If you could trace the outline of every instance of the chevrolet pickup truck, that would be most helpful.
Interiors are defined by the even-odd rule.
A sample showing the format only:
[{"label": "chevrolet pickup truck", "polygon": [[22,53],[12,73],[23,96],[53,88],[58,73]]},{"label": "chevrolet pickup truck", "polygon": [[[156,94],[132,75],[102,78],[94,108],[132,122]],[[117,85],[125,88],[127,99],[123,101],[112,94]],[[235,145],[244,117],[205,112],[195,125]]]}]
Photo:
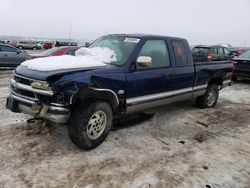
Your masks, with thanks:
[{"label": "chevrolet pickup truck", "polygon": [[130,34],[116,34],[103,36],[91,44],[88,48],[101,47],[108,48],[114,51],[116,55],[116,61],[100,66],[43,71],[31,70],[25,66],[21,65],[17,67],[11,78],[11,91],[6,103],[6,107],[13,112],[30,114],[36,118],[40,118],[57,123],[68,123],[69,137],[74,144],[86,150],[92,149],[100,145],[106,138],[110,131],[112,126],[113,118],[128,114],[145,110],[177,101],[193,98],[195,98],[198,107],[206,108],[215,107],[219,94],[219,90],[230,85],[232,76],[234,71],[233,64],[228,61],[216,62],[193,63],[189,45],[185,39],[172,37],[150,35]]}]

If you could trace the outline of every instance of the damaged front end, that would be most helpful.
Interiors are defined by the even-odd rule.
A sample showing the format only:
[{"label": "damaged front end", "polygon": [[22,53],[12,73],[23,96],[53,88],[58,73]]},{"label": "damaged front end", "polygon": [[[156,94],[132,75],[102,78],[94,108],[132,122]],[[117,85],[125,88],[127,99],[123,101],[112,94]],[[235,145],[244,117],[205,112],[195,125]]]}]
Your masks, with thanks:
[{"label": "damaged front end", "polygon": [[40,118],[44,119],[49,120],[56,123],[65,123],[68,121],[70,112],[68,104],[67,106],[63,100],[63,92],[55,95],[55,91],[54,91],[49,87],[49,83],[42,81],[32,79],[15,74],[10,79],[11,84],[10,85],[10,94],[6,102],[6,108],[12,111],[12,112],[29,114],[36,118]]}]

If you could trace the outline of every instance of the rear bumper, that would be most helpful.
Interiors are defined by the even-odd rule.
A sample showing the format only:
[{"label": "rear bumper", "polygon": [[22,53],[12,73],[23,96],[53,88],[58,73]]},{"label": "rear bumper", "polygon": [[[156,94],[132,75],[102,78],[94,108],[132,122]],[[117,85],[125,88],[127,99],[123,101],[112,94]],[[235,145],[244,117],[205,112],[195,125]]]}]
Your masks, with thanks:
[{"label": "rear bumper", "polygon": [[234,76],[238,78],[250,79],[250,71],[249,73],[241,72],[237,72],[237,74],[236,72]]},{"label": "rear bumper", "polygon": [[36,101],[26,99],[11,93],[9,97],[7,98],[6,103],[6,108],[13,112],[19,113],[23,113],[28,114],[32,116],[36,116],[37,118],[41,118],[49,120],[56,123],[65,123],[68,121],[69,117],[69,109],[65,107],[60,104],[52,103],[48,105],[45,105],[47,108],[46,112],[41,109],[45,106],[37,105]]}]

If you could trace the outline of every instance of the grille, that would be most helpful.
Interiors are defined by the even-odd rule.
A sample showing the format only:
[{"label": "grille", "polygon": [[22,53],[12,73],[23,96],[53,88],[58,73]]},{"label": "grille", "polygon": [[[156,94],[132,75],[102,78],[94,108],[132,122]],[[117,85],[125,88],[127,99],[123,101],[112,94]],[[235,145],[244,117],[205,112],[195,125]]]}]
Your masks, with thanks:
[{"label": "grille", "polygon": [[25,90],[19,89],[13,86],[12,85],[12,90],[16,93],[20,95],[21,95],[32,98],[36,98],[34,93],[32,92],[27,91]]},{"label": "grille", "polygon": [[31,85],[31,80],[21,77],[20,77],[16,75],[15,74],[14,79],[15,81],[19,83],[21,83],[27,85]]}]

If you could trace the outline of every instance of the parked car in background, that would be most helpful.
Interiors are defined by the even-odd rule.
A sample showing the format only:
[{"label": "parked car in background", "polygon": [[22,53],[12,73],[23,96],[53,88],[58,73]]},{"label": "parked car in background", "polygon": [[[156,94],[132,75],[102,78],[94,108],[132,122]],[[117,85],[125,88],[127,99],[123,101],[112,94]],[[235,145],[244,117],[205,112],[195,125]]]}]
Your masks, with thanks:
[{"label": "parked car in background", "polygon": [[238,57],[232,59],[236,62],[235,65],[235,73],[233,79],[236,80],[238,78],[245,78],[250,79],[250,50],[247,51]]},{"label": "parked car in background", "polygon": [[236,57],[238,57],[243,54],[243,53],[247,51],[247,49],[245,48],[232,48],[230,49],[232,54]]},{"label": "parked car in background", "polygon": [[16,48],[10,45],[6,44],[0,44],[0,66],[1,68],[6,67],[10,68],[11,67],[15,67],[17,66],[24,61],[31,58],[27,53],[23,52]]},{"label": "parked car in background", "polygon": [[52,56],[69,55],[73,55],[73,56],[75,55],[75,51],[79,49],[80,49],[80,47],[74,46],[75,47],[69,46],[65,46],[67,47],[56,47],[49,49],[37,54],[30,54],[32,58],[38,58]]},{"label": "parked car in background", "polygon": [[37,45],[38,49],[42,49],[43,47],[43,42],[38,42]]},{"label": "parked car in background", "polygon": [[[196,98],[197,106],[204,108],[211,108],[216,105],[219,95],[219,90],[230,85],[234,69],[233,64],[228,61],[221,61],[217,63],[211,62],[205,64],[201,63],[194,64],[192,58],[188,42],[184,39],[174,37],[170,37],[150,35],[118,35],[105,35],[90,45],[89,50],[100,47],[109,49],[113,52],[110,56],[111,60],[108,64],[107,60],[89,62],[88,58],[79,63],[79,67],[72,66],[75,62],[69,62],[66,69],[65,65],[54,67],[46,70],[36,69],[30,69],[26,66],[21,65],[15,71],[11,83],[11,92],[6,102],[6,107],[13,112],[20,113],[26,113],[36,117],[59,123],[68,123],[69,135],[73,143],[82,148],[88,150],[95,148],[105,140],[109,133],[112,127],[113,117],[120,117],[126,114],[145,110],[177,101],[193,98]],[[43,62],[39,61],[39,66],[43,66]],[[47,63],[45,58],[44,63]]]},{"label": "parked car in background", "polygon": [[11,45],[12,46],[16,47],[16,42],[12,40],[5,40],[4,43],[7,44]]},{"label": "parked car in background", "polygon": [[17,41],[16,47],[20,49],[31,49],[35,50],[39,49],[38,44],[37,46],[37,42],[31,41],[19,41],[18,43]]},{"label": "parked car in background", "polygon": [[55,43],[51,42],[44,42],[42,48],[46,49],[50,49],[53,48],[53,44]]},{"label": "parked car in background", "polygon": [[226,47],[218,45],[210,45],[212,46],[206,45],[197,45],[192,49],[192,53],[194,62],[199,62],[216,61],[224,61],[229,60],[234,57],[229,49]]},{"label": "parked car in background", "polygon": [[55,43],[55,47],[66,46],[77,46],[77,43],[75,42],[64,42],[56,41]]}]

